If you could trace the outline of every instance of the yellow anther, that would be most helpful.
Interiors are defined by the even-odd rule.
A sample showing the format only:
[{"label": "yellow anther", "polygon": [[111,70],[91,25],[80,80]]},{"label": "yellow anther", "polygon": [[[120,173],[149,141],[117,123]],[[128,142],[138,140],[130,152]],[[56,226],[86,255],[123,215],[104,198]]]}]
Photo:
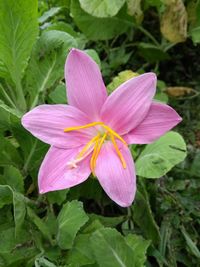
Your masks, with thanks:
[{"label": "yellow anther", "polygon": [[80,152],[77,157],[77,159],[78,159],[84,156],[84,155],[87,151],[93,144],[94,142],[95,144],[95,141],[99,139],[100,135],[99,133],[98,135],[97,135],[90,140],[84,147]]},{"label": "yellow anther", "polygon": [[91,159],[91,169],[94,174],[94,170],[96,166],[96,161],[100,152],[102,146],[106,138],[108,133],[105,133],[98,144],[97,143],[96,150],[95,148]]},{"label": "yellow anther", "polygon": [[102,146],[107,136],[109,135],[117,154],[118,155],[124,169],[126,168],[126,163],[122,154],[117,145],[115,138],[119,139],[121,142],[127,146],[127,144],[123,138],[117,133],[108,126],[106,125],[102,122],[95,122],[84,125],[72,127],[65,128],[64,131],[65,132],[75,131],[88,128],[95,126],[102,126],[106,131],[102,137],[102,139],[100,133],[98,134],[89,141],[80,152],[77,157],[77,160],[81,160],[82,157],[86,156],[87,152],[91,153],[90,152],[89,150],[92,145],[94,145],[93,149],[93,153],[90,162],[90,167],[93,174],[95,176],[94,171],[96,166],[96,162]]},{"label": "yellow anther", "polygon": [[68,132],[77,130],[89,128],[97,125],[101,125],[104,123],[102,122],[94,122],[92,123],[80,126],[70,127],[64,129],[64,132]]},{"label": "yellow anther", "polygon": [[111,140],[116,151],[121,161],[122,165],[125,170],[126,167],[126,163],[123,156],[118,147],[115,139],[113,135],[111,134],[110,133]]},{"label": "yellow anther", "polygon": [[97,148],[98,150],[99,142],[100,138],[98,139],[97,139],[95,143],[93,152],[92,156],[90,160],[90,168],[93,174],[93,176],[95,176],[94,169],[94,165],[93,161],[94,163],[94,158],[96,154]]}]

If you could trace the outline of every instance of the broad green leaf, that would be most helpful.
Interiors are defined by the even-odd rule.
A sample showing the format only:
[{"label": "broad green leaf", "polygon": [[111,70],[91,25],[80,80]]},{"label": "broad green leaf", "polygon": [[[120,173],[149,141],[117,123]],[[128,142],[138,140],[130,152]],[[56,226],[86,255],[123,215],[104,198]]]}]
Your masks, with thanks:
[{"label": "broad green leaf", "polygon": [[13,166],[6,166],[4,169],[4,174],[0,179],[0,183],[5,185],[9,185],[14,191],[22,193],[24,192],[24,179],[21,173],[18,169]]},{"label": "broad green leaf", "polygon": [[140,55],[145,58],[148,62],[153,63],[159,61],[166,60],[170,58],[169,55],[165,52],[159,47],[153,44],[140,42],[138,45],[139,51],[140,51]]},{"label": "broad green leaf", "polygon": [[125,239],[128,245],[130,246],[133,251],[134,255],[134,262],[135,266],[139,267],[143,267],[145,263],[146,259],[146,252],[151,242],[148,240],[144,240],[141,236],[130,234],[129,235],[125,237]]},{"label": "broad green leaf", "polygon": [[54,103],[57,104],[66,104],[67,100],[66,95],[66,88],[65,84],[62,83],[58,85],[49,95],[50,100]]},{"label": "broad green leaf", "polygon": [[140,155],[136,162],[136,169],[137,175],[147,178],[159,178],[164,175],[173,167],[177,164],[184,160],[186,156],[186,145],[181,135],[175,132],[169,132],[153,143],[146,146]]},{"label": "broad green leaf", "polygon": [[37,103],[39,98],[39,94],[44,93],[46,89],[47,89],[54,85],[55,82],[63,79],[64,75],[64,66],[67,55],[71,47],[76,47],[77,44],[74,38],[68,34],[60,31],[53,30],[44,32],[39,39],[34,47],[28,67],[26,74],[26,83],[27,93],[29,94],[28,99],[30,108],[33,108]]},{"label": "broad green leaf", "polygon": [[[74,242],[73,246],[67,255],[67,261],[66,259],[67,264],[72,264],[80,266],[84,266],[87,264],[91,264],[95,263],[95,258],[94,260],[92,249],[89,242],[88,241],[90,237],[90,234],[78,234]],[[80,264],[82,265],[79,265]]]},{"label": "broad green leaf", "polygon": [[184,4],[182,0],[173,0],[175,1],[169,0],[171,1],[167,1],[167,5],[165,10],[161,18],[161,32],[166,39],[171,42],[174,43],[184,42],[186,40],[187,36],[187,13]]},{"label": "broad green leaf", "polygon": [[[0,40],[0,61],[2,61],[13,82],[15,83],[17,89],[16,94],[17,99],[24,100],[23,95],[23,91],[21,85],[21,80],[29,57],[34,43],[38,33],[37,12],[38,7],[37,4],[37,0],[17,0],[19,1],[11,0],[0,0],[0,33],[1,31]],[[23,104],[19,102],[18,105]]]},{"label": "broad green leaf", "polygon": [[107,0],[92,0],[94,1],[86,0],[79,0],[81,7],[84,11],[95,17],[105,18],[107,17],[111,17],[115,16],[124,4],[125,2],[125,0],[111,0],[113,1]]},{"label": "broad green leaf", "polygon": [[12,191],[10,187],[11,186],[4,185],[0,185],[0,208],[1,208],[5,205],[12,203]]},{"label": "broad green leaf", "polygon": [[199,169],[200,163],[200,151],[198,151],[194,158],[194,159],[191,165],[191,169],[190,170],[192,175],[196,175],[196,176],[200,177],[200,167]]},{"label": "broad green leaf", "polygon": [[157,225],[153,216],[146,191],[144,188],[140,188],[140,192],[138,189],[137,191],[135,200],[132,206],[133,215],[133,219],[142,231],[145,237],[146,238],[150,240],[155,244],[158,244],[160,239],[159,229]]},{"label": "broad green leaf", "polygon": [[85,12],[80,6],[79,1],[75,0],[71,0],[71,13],[74,20],[77,25],[84,34],[91,40],[105,40],[110,39],[127,31],[127,29],[133,25],[131,21],[132,18],[130,17],[126,14],[126,11],[123,7],[120,11],[117,15],[117,16],[109,18],[100,18],[94,17]]},{"label": "broad green leaf", "polygon": [[90,239],[93,252],[97,262],[98,263],[100,267],[137,267],[134,263],[134,254],[132,250],[127,244],[124,238],[123,237],[117,230],[109,228],[103,228],[98,230],[93,233]]},{"label": "broad green leaf", "polygon": [[77,233],[84,224],[88,221],[88,217],[85,212],[84,212],[82,203],[75,200],[74,201],[66,203],[61,210],[58,216],[58,228],[57,239],[59,246],[63,249],[68,249],[72,247],[74,240],[75,237]]},{"label": "broad green leaf", "polygon": [[106,227],[115,227],[120,224],[124,221],[125,221],[126,217],[125,216],[111,217],[105,217],[100,215],[94,214],[90,214],[89,216],[91,220],[99,220],[102,225],[104,225]]},{"label": "broad green leaf", "polygon": [[48,201],[53,204],[56,203],[59,205],[60,205],[65,201],[66,197],[67,194],[69,190],[67,189],[63,189],[65,190],[53,191],[46,194]]}]

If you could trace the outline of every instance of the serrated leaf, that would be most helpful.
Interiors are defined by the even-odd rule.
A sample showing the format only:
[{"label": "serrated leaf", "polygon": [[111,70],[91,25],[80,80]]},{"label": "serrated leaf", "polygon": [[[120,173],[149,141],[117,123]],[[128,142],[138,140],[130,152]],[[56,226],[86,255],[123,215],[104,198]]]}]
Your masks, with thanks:
[{"label": "serrated leaf", "polygon": [[117,230],[108,228],[103,228],[98,230],[93,233],[90,239],[93,252],[98,263],[100,267],[137,267],[134,263],[134,254],[132,250],[127,244],[124,238],[123,237]]},{"label": "serrated leaf", "polygon": [[131,17],[129,17],[126,13],[126,11],[123,7],[120,11],[117,15],[117,16],[109,18],[100,18],[94,17],[85,12],[80,6],[79,1],[75,0],[71,0],[71,8],[70,10],[73,18],[75,22],[82,32],[91,40],[105,40],[110,39],[127,31],[128,28],[132,26]]},{"label": "serrated leaf", "polygon": [[159,178],[164,175],[172,168],[177,164],[184,160],[186,156],[186,145],[181,135],[175,132],[169,132],[153,143],[146,146],[140,155],[136,162],[136,169],[137,175],[141,176],[145,178]]},{"label": "serrated leaf", "polygon": [[111,0],[113,1],[107,0],[92,0],[94,1],[86,0],[79,0],[81,7],[84,11],[95,17],[98,17],[103,18],[115,16],[124,4],[125,2],[125,0]]},{"label": "serrated leaf", "polygon": [[161,20],[161,32],[166,39],[171,42],[174,43],[184,42],[186,40],[187,36],[187,13],[184,4],[182,0],[171,0],[167,2],[167,4],[166,9],[162,15]]},{"label": "serrated leaf", "polygon": [[62,208],[58,216],[58,228],[57,239],[59,246],[63,249],[68,249],[72,247],[74,240],[75,237],[77,233],[84,224],[88,221],[88,217],[85,212],[84,212],[82,203],[75,200],[74,201],[66,203]]},{"label": "serrated leaf", "polygon": [[38,103],[39,94],[44,93],[46,89],[47,89],[54,85],[55,82],[61,80],[64,76],[64,65],[69,49],[73,47],[77,47],[77,43],[73,37],[66,33],[59,31],[53,30],[44,32],[39,39],[34,47],[31,57],[30,62],[27,69],[26,76],[26,85],[27,91],[29,95],[28,99],[30,108],[32,108]]}]

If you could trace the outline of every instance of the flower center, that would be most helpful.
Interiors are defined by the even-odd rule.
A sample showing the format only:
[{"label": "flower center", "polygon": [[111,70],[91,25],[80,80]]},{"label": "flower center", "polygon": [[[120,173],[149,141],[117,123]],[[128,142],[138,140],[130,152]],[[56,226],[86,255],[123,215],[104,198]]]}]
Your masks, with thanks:
[{"label": "flower center", "polygon": [[102,122],[95,122],[85,125],[66,128],[65,127],[64,132],[76,131],[96,126],[100,126],[102,127],[104,131],[98,132],[97,135],[92,138],[83,148],[77,156],[75,161],[71,163],[73,167],[76,167],[76,163],[80,161],[93,151],[92,156],[90,162],[90,167],[93,174],[96,166],[96,162],[102,146],[105,140],[111,140],[111,141],[120,160],[124,169],[126,168],[126,163],[122,154],[118,147],[116,140],[116,139],[120,140],[123,144],[127,146],[127,144],[123,138],[121,136],[108,126]]}]

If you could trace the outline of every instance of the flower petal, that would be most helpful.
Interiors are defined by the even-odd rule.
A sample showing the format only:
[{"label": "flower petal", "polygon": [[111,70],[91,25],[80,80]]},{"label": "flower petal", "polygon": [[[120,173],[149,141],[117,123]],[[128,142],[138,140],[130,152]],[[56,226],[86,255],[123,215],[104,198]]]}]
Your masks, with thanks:
[{"label": "flower petal", "polygon": [[107,99],[102,108],[101,113],[101,117],[104,123],[108,124],[112,128],[121,135],[127,133],[134,128],[143,120],[147,113],[150,107],[152,99],[155,93],[156,87],[156,77],[154,73],[147,73],[133,78],[119,86]]},{"label": "flower petal", "polygon": [[119,148],[127,164],[126,169],[124,169],[118,156],[111,142],[106,142],[103,146],[97,160],[95,172],[101,185],[109,197],[119,205],[123,207],[127,207],[131,205],[134,199],[136,190],[136,180],[134,164],[131,154],[128,148],[123,145]]},{"label": "flower petal", "polygon": [[62,149],[54,147],[51,147],[45,157],[40,168],[38,177],[39,189],[40,193],[45,193],[49,191],[53,191],[58,190],[69,188],[83,182],[88,178],[90,174],[89,159],[88,157],[78,163],[76,168],[71,168],[66,164],[75,157],[80,152],[80,148],[68,149]]},{"label": "flower petal", "polygon": [[99,116],[100,110],[107,97],[106,87],[105,87],[98,65],[86,54],[84,52],[77,49],[72,49],[69,54],[66,61],[65,70],[65,78],[67,87],[67,91],[68,103],[78,108],[84,112],[88,115],[94,120],[99,120]]},{"label": "flower petal", "polygon": [[123,137],[127,142],[129,144],[147,144],[153,142],[175,126],[176,125],[182,120],[181,118],[174,109],[169,106],[168,105],[156,102],[153,102],[146,117],[145,118],[137,127],[124,136]]},{"label": "flower petal", "polygon": [[64,132],[64,128],[88,124],[90,121],[85,114],[74,107],[67,105],[40,105],[24,115],[22,118],[22,125],[36,137],[45,142],[51,145],[63,148],[68,148],[80,146],[80,144],[84,144],[88,142],[91,138],[93,131],[92,129],[86,129],[79,131],[74,131],[66,133]]}]

